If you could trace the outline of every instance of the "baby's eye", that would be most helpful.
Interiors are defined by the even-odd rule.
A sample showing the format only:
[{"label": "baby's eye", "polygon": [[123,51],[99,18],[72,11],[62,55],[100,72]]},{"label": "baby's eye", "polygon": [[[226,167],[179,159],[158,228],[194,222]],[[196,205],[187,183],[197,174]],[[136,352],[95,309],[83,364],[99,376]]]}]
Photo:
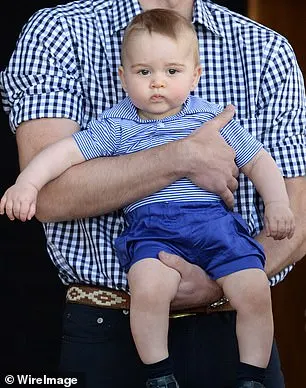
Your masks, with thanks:
[{"label": "baby's eye", "polygon": [[144,75],[145,76],[150,74],[150,71],[146,69],[142,69],[138,71],[138,74]]},{"label": "baby's eye", "polygon": [[176,69],[169,69],[168,72],[170,75],[173,75],[179,71]]}]

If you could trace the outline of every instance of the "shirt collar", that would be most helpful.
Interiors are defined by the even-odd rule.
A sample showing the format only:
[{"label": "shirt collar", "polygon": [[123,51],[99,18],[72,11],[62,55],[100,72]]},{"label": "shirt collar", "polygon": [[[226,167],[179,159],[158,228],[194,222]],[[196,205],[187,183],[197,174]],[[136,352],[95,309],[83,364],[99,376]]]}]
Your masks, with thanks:
[{"label": "shirt collar", "polygon": [[211,1],[195,0],[194,2],[193,19],[193,23],[198,23],[203,25],[210,31],[217,35],[222,36],[224,36],[223,35],[214,19],[213,15],[210,9],[209,4],[211,4]]},{"label": "shirt collar", "polygon": [[112,9],[110,17],[110,33],[112,34],[120,30],[125,29],[134,16],[142,12],[139,2],[136,0],[130,0],[126,1],[118,0],[112,0],[111,10]]},{"label": "shirt collar", "polygon": [[[112,11],[110,23],[110,29],[112,34],[122,29],[125,29],[133,17],[142,12],[140,5],[138,0],[130,0],[126,1],[118,0],[113,0],[112,5]],[[222,36],[222,33],[219,28],[213,17],[212,13],[208,5],[211,1],[195,0],[194,2],[193,19],[193,23],[198,23],[203,25],[210,31],[217,35]]]}]

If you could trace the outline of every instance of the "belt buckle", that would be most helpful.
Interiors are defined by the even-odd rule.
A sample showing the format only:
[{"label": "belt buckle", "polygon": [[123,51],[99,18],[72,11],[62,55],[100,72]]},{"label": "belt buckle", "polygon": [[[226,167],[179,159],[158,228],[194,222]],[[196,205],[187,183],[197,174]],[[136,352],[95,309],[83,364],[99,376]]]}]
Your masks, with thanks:
[{"label": "belt buckle", "polygon": [[174,319],[186,317],[190,316],[194,316],[197,314],[195,313],[185,313],[181,312],[183,313],[173,313],[169,315],[169,318]]},{"label": "belt buckle", "polygon": [[214,309],[219,307],[229,302],[229,299],[228,299],[224,296],[222,297],[217,301],[209,305],[209,308]]}]

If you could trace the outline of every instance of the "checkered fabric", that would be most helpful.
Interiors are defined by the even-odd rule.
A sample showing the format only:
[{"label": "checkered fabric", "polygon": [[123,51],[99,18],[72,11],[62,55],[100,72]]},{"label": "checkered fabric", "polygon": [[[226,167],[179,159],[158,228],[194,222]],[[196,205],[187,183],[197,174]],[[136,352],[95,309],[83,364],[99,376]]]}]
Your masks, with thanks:
[{"label": "checkered fabric", "polygon": [[[124,29],[133,16],[142,11],[137,0],[82,0],[39,11],[33,15],[22,31],[8,67],[1,74],[2,100],[13,131],[23,121],[45,117],[64,117],[77,121],[82,129],[103,110],[120,101],[125,95],[120,85],[117,69],[120,64],[120,46]],[[209,1],[195,0],[194,5],[193,21],[199,37],[203,73],[198,87],[194,94],[223,106],[233,102],[237,110],[236,119],[265,146],[274,158],[285,178],[305,175],[305,98],[303,80],[292,49],[285,38],[262,26]],[[121,213],[117,212],[106,216],[61,223],[49,223],[44,225],[49,253],[64,284],[83,283],[121,289],[127,289],[127,280],[115,256],[113,241],[125,226]],[[250,182],[241,176],[239,189],[236,194],[236,209],[247,220],[251,234],[256,234],[263,228],[262,215],[263,205]],[[272,285],[283,279],[291,268],[287,268],[271,280]]]}]

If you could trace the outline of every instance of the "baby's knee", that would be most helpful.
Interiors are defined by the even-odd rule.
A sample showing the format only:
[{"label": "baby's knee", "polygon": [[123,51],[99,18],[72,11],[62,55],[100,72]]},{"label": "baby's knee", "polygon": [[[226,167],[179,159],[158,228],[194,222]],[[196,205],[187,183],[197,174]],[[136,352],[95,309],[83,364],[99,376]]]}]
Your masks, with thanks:
[{"label": "baby's knee", "polygon": [[247,313],[252,314],[259,314],[271,309],[271,293],[269,284],[268,280],[263,277],[259,277],[256,281],[251,283],[246,291],[241,294],[237,299],[237,310]]},{"label": "baby's knee", "polygon": [[132,299],[136,302],[136,301],[142,304],[149,305],[153,305],[157,303],[168,304],[170,303],[173,297],[173,290],[170,289],[165,279],[161,279],[157,278],[151,279],[149,278],[145,281],[141,282],[141,284],[134,284],[133,289],[131,292]]},{"label": "baby's knee", "polygon": [[158,260],[154,259],[145,259],[134,264],[131,268],[128,274],[128,280],[131,292],[134,297],[138,297],[149,302],[159,299],[164,299],[166,303],[173,299],[177,291],[180,280],[180,274],[176,271],[168,267]]}]

